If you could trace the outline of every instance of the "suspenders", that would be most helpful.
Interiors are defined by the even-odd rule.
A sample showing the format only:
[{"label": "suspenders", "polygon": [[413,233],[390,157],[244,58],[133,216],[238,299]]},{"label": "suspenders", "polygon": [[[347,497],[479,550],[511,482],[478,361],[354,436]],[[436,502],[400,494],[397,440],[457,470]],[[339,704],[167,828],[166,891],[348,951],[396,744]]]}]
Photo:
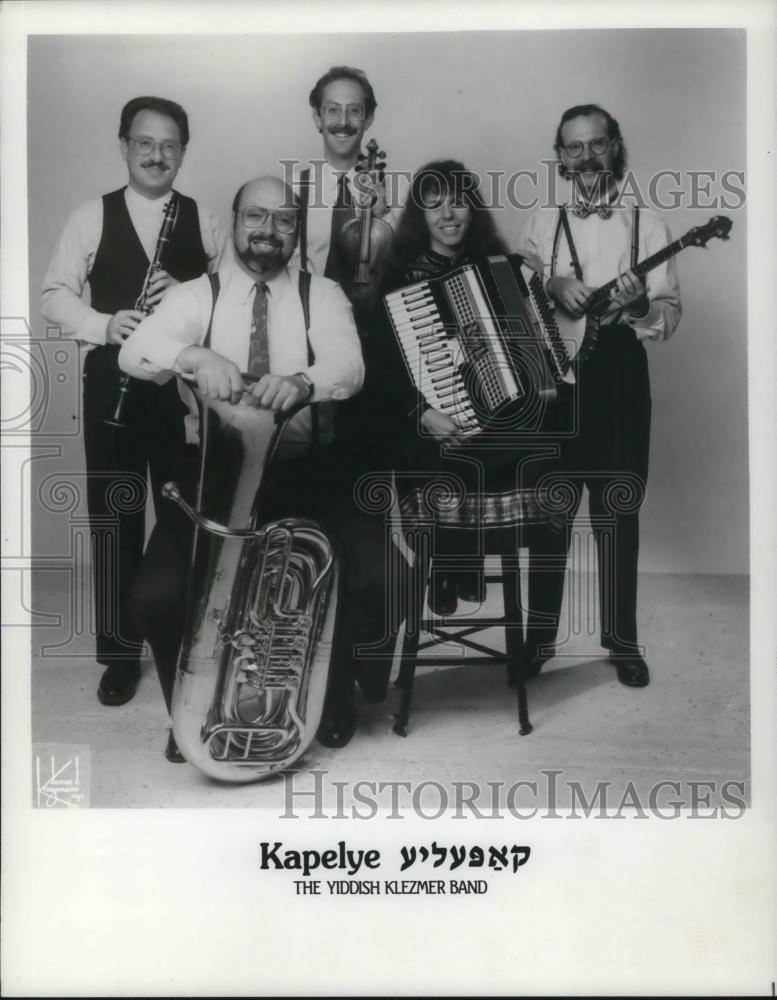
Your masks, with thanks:
[{"label": "suspenders", "polygon": [[309,197],[310,175],[310,168],[306,168],[300,173],[299,199],[300,221],[299,249],[300,253],[300,267],[301,271],[307,271],[308,262],[307,257],[307,221]]},{"label": "suspenders", "polygon": [[[559,217],[554,236],[551,269],[551,275],[555,274],[561,231],[563,230],[569,249],[575,276],[578,281],[583,281],[583,275],[582,270],[573,240],[566,210],[566,206],[562,205],[559,209]],[[630,269],[634,268],[638,262],[639,234],[639,207],[634,205],[632,216],[632,235],[630,261]]]},{"label": "suspenders", "polygon": [[[309,336],[310,320],[310,297],[311,275],[306,271],[300,270],[298,288],[303,312],[307,349],[308,366],[312,365],[314,361],[314,355]],[[216,303],[220,292],[220,279],[218,273],[209,273],[208,276],[212,292],[212,300],[211,311],[207,330],[203,343],[203,347],[210,348],[213,322]],[[318,404],[311,404],[312,443],[314,448],[320,443],[319,415]]]}]

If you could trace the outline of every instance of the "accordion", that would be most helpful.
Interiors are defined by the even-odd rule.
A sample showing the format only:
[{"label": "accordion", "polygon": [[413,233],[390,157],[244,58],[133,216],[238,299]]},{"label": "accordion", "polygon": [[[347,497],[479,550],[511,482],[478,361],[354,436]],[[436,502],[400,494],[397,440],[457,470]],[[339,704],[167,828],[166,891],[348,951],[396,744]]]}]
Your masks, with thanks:
[{"label": "accordion", "polygon": [[411,378],[430,406],[449,415],[467,436],[502,427],[524,430],[537,426],[538,417],[555,399],[559,382],[575,383],[571,361],[540,278],[517,254],[493,256],[462,266],[445,275],[406,286],[384,297],[384,303]]}]

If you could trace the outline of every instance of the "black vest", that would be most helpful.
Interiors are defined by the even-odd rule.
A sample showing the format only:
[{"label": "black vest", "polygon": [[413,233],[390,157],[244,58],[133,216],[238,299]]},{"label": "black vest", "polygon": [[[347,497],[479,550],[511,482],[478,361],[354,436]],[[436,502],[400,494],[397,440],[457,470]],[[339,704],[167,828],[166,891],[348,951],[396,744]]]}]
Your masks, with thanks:
[{"label": "black vest", "polygon": [[[122,309],[132,309],[141,290],[150,263],[129,217],[123,188],[103,196],[103,220],[101,237],[89,279],[92,307],[99,312],[112,315]],[[193,199],[179,194],[180,202],[177,220],[163,262],[163,268],[178,281],[192,280],[206,272],[208,260],[203,247],[196,203]]]}]

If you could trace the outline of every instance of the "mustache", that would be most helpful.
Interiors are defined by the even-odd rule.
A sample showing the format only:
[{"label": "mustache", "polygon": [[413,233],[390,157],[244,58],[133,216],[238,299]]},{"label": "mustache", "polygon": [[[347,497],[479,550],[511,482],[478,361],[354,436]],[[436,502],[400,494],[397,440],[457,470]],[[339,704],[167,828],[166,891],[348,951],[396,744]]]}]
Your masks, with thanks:
[{"label": "mustache", "polygon": [[277,237],[270,235],[264,236],[254,236],[249,239],[249,244],[253,247],[254,244],[261,242],[267,243],[272,247],[280,250],[283,248],[283,244]]},{"label": "mustache", "polygon": [[604,166],[600,161],[592,159],[588,159],[579,162],[574,168],[576,172],[593,171],[598,171],[600,172],[604,170]]},{"label": "mustache", "polygon": [[349,125],[337,125],[335,124],[327,126],[327,131],[331,134],[340,133],[344,133],[349,136],[356,135],[358,131],[356,127]]},{"label": "mustache", "polygon": [[168,171],[170,168],[168,164],[161,160],[157,161],[146,161],[141,164],[142,168],[147,168],[156,167],[163,170]]}]

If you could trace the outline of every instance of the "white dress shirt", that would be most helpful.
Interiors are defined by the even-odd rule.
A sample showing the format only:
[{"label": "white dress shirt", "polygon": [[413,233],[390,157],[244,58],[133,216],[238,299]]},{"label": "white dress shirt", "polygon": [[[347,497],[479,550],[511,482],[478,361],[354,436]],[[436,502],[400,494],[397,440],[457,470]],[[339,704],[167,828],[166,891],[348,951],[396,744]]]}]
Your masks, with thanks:
[{"label": "white dress shirt", "polygon": [[[310,288],[310,327],[308,333],[314,364],[309,365],[303,310],[299,293],[297,268],[289,267],[266,282],[269,361],[271,373],[284,376],[304,372],[314,384],[313,401],[344,400],[359,391],[364,379],[364,363],[349,301],[338,285],[326,278],[312,276]],[[205,276],[172,287],[152,315],[146,318],[123,344],[119,357],[120,367],[134,377],[164,382],[178,369],[177,358],[186,347],[203,344],[211,317],[212,295],[209,277]],[[224,260],[219,269],[220,291],[213,315],[210,348],[234,363],[243,373],[247,367],[257,277],[249,276],[235,260]],[[286,436],[293,440],[310,439],[311,413],[308,406],[294,417]],[[327,440],[332,427],[322,428],[322,439]]]},{"label": "white dress shirt", "polygon": [[[99,198],[80,206],[68,219],[55,249],[42,287],[41,310],[46,320],[61,327],[63,335],[81,341],[89,348],[106,343],[106,331],[111,316],[92,309],[83,296],[101,239],[103,222],[103,200]],[[144,198],[128,186],[123,193],[131,221],[149,261],[153,258],[165,208],[171,193],[157,199]],[[218,219],[212,212],[198,205],[200,232],[209,270],[214,271],[221,247],[221,237]]]},{"label": "white dress shirt", "polygon": [[[633,212],[631,207],[614,205],[610,218],[604,219],[595,213],[581,219],[568,210],[567,217],[586,285],[597,288],[630,269]],[[649,308],[646,316],[637,318],[624,311],[616,320],[631,325],[639,339],[665,340],[674,332],[681,314],[680,292],[675,257],[647,273],[645,277]],[[523,249],[538,254],[546,266],[545,279],[549,278],[554,238],[559,217],[558,207],[537,209],[531,217],[523,241]],[[649,210],[641,208],[639,215],[638,262],[659,251],[672,241],[667,225]],[[559,277],[576,277],[566,237],[562,229],[559,241],[555,275]],[[609,317],[614,318],[615,308]]]},{"label": "white dress shirt", "polygon": [[[312,274],[323,275],[329,252],[333,210],[336,203],[338,182],[340,172],[335,171],[327,161],[316,160],[310,163],[310,186],[308,190],[307,232],[307,268]],[[395,230],[400,212],[399,208],[393,208],[381,219]],[[300,176],[304,167],[294,166],[292,186],[298,196],[301,190]],[[353,185],[357,170],[355,166],[344,174],[353,198],[354,189]],[[299,241],[290,263],[297,268],[301,267],[300,248]]]}]

